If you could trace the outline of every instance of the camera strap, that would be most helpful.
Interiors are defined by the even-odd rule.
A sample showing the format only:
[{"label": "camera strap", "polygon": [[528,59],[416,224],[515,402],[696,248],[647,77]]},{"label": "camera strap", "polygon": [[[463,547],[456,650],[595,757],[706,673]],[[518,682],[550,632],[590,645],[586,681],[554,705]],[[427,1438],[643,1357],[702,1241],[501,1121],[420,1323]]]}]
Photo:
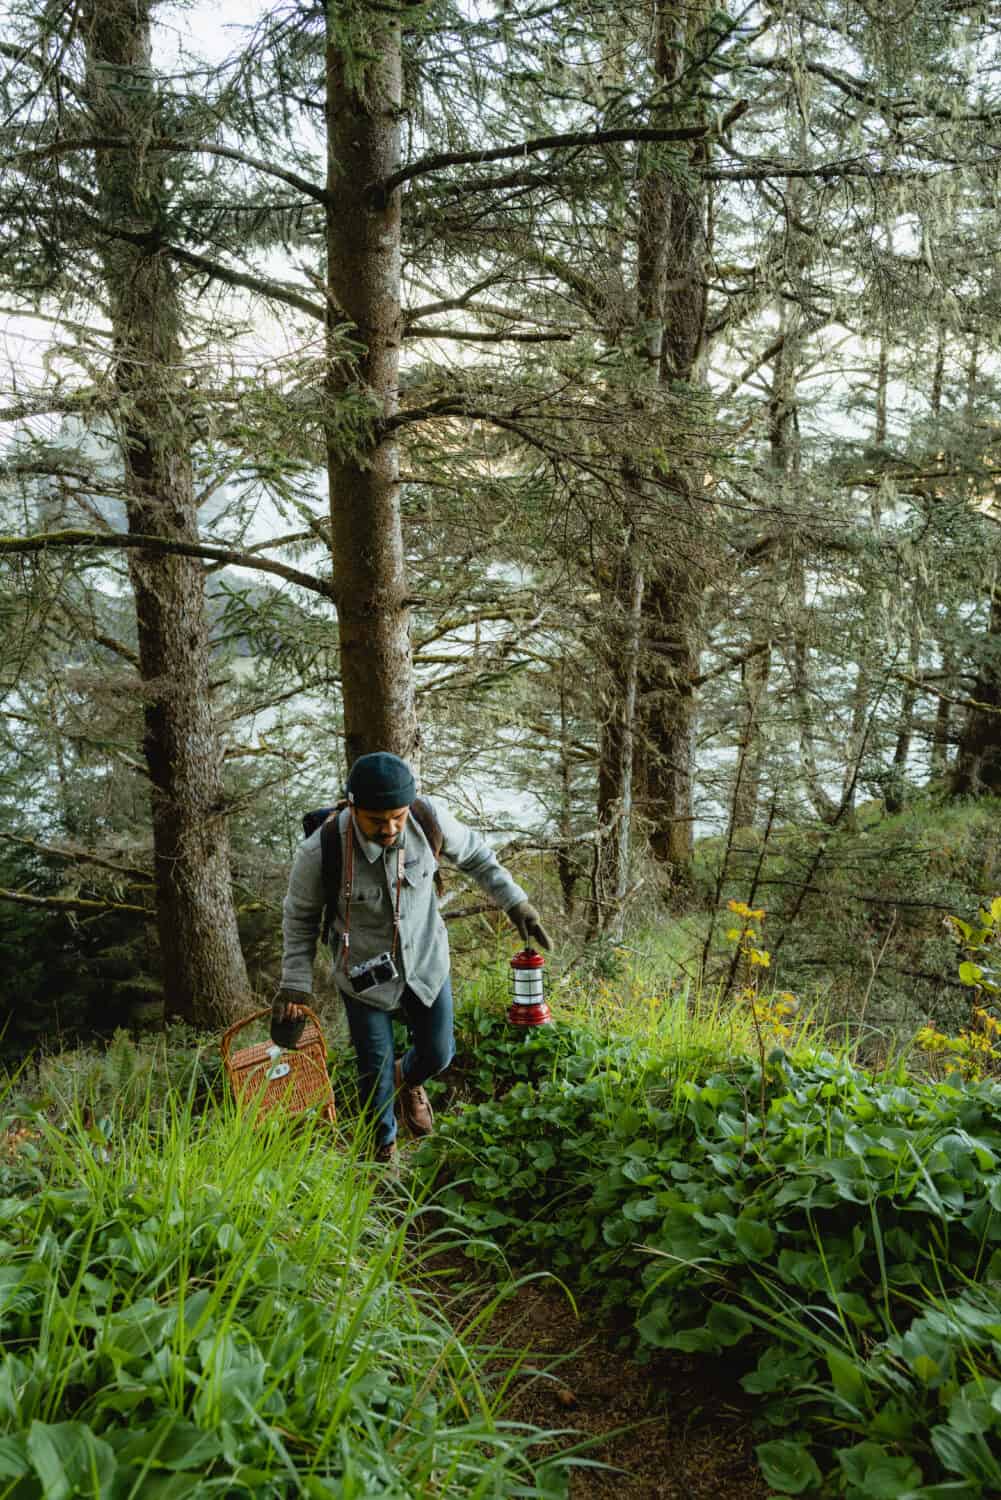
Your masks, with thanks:
[{"label": "camera strap", "polygon": [[[344,928],[342,936],[342,968],[347,971],[350,952],[350,921],[354,866],[355,830],[353,813],[349,813],[349,819],[346,841],[346,853],[344,879],[344,897],[345,905]],[[397,857],[396,885],[394,909],[394,931],[391,955],[394,959],[399,945],[401,896],[405,867],[405,848],[401,845],[396,849]]]}]

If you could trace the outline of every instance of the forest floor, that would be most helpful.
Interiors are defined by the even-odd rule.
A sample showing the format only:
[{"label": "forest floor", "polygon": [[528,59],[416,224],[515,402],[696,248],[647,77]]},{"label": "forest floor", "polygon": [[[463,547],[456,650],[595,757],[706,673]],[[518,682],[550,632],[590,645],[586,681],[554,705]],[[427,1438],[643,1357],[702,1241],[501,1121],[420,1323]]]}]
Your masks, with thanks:
[{"label": "forest floor", "polygon": [[[513,1358],[521,1358],[504,1419],[527,1422],[560,1435],[538,1448],[538,1460],[583,1444],[583,1455],[595,1466],[572,1469],[569,1500],[730,1500],[765,1500],[770,1492],[755,1461],[751,1403],[735,1382],[727,1385],[724,1360],[664,1355],[640,1365],[615,1346],[614,1333],[597,1322],[583,1303],[575,1308],[566,1292],[549,1277],[523,1282],[496,1306],[481,1334],[482,1342],[495,1348],[494,1367],[502,1375]],[[497,1297],[496,1283],[479,1281],[469,1261],[460,1256],[435,1257],[434,1275],[451,1287],[444,1309],[452,1308],[458,1323],[475,1315],[477,1292],[482,1303]]]}]

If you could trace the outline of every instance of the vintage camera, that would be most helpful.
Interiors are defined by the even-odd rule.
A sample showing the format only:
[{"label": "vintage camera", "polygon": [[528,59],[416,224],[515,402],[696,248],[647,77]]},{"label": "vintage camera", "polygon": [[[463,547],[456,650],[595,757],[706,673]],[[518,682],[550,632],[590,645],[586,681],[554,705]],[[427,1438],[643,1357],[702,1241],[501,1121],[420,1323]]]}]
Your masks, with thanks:
[{"label": "vintage camera", "polygon": [[349,969],[348,976],[356,992],[360,993],[390,981],[398,977],[398,971],[391,953],[387,951]]}]

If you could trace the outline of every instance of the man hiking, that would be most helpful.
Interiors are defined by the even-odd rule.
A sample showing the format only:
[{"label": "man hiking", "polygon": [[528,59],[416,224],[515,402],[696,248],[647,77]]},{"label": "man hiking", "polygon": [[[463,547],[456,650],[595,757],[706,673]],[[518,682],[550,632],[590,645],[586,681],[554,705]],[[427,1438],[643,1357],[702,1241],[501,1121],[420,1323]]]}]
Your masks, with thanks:
[{"label": "man hiking", "polygon": [[[550,949],[550,940],[526,894],[482,839],[456,819],[438,799],[418,798],[412,769],[396,755],[378,751],[356,759],[347,779],[346,798],[298,848],[283,908],[282,987],[272,1009],[272,1038],[282,1046],[294,1046],[303,1026],[302,1002],[312,991],[312,970],[324,907],[334,961],[334,978],[342,997],[357,1061],[362,1102],[373,1125],[376,1160],[389,1163],[394,1157],[396,1136],[395,1101],[413,1135],[428,1135],[434,1119],[423,1083],[448,1066],[454,1054],[449,949],[446,928],[438,909],[435,881],[439,854],[472,878],[511,921],[524,941]],[[411,1044],[400,1060],[394,1057],[393,1016],[403,1016]]]}]

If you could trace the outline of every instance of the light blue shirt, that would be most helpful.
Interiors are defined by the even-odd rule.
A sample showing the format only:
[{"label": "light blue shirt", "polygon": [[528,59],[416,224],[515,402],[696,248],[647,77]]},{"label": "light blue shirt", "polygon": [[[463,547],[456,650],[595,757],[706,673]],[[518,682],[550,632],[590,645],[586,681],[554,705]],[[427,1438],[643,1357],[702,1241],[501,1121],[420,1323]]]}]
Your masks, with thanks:
[{"label": "light blue shirt", "polygon": [[[331,933],[335,981],[340,991],[386,1012],[397,1008],[405,985],[428,1007],[433,1003],[448,976],[450,959],[446,926],[439,911],[434,883],[435,858],[424,832],[412,815],[401,838],[404,855],[403,879],[400,888],[400,926],[395,961],[399,977],[356,996],[346,970],[393,948],[399,845],[388,848],[363,838],[355,826],[355,851],[350,919],[350,947],[345,967],[342,940],[345,925],[344,880]],[[282,987],[309,994],[325,895],[322,882],[320,829],[298,846],[283,907],[283,947]],[[505,911],[528,897],[482,838],[453,816],[438,799],[424,799],[431,804],[443,835],[441,856],[471,877],[494,903]],[[344,809],[338,819],[343,854],[342,871],[347,869],[346,839],[353,821],[349,807]]]}]

